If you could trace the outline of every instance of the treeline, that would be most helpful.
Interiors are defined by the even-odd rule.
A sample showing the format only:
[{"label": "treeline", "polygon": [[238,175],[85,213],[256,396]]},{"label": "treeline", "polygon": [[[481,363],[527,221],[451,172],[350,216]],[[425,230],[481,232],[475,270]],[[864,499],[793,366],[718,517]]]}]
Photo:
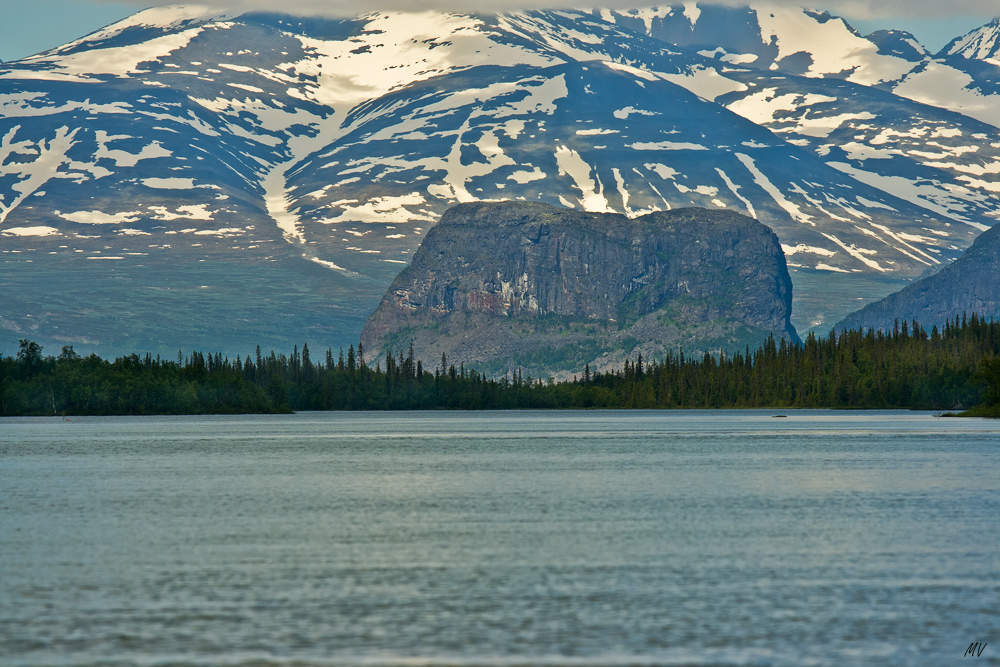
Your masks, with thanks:
[{"label": "treeline", "polygon": [[215,357],[196,352],[186,358],[170,361],[135,354],[109,361],[94,355],[81,357],[69,345],[56,357],[42,357],[42,347],[30,340],[21,340],[17,357],[0,358],[0,415],[121,415],[146,414],[261,413],[290,411],[283,394],[284,385],[279,381],[273,388],[245,381],[242,371],[235,368],[235,364],[216,363]]},{"label": "treeline", "polygon": [[592,372],[588,366],[568,381],[524,377],[520,371],[497,380],[443,358],[432,369],[414,357],[413,350],[366,363],[361,346],[336,353],[327,348],[322,359],[314,361],[306,344],[286,355],[256,353],[235,359],[198,352],[168,360],[135,354],[109,361],[96,356],[79,357],[69,345],[57,356],[43,356],[39,344],[22,339],[16,357],[0,357],[0,411],[1,415],[259,413],[299,410],[410,410],[433,409],[593,408],[862,408],[959,409],[979,404],[1000,406],[1000,324],[975,315],[958,318],[928,332],[916,322],[898,324],[892,332],[853,330],[818,337],[810,333],[800,345],[768,338],[758,350],[686,358],[682,351],[648,362],[640,357],[609,373]]}]

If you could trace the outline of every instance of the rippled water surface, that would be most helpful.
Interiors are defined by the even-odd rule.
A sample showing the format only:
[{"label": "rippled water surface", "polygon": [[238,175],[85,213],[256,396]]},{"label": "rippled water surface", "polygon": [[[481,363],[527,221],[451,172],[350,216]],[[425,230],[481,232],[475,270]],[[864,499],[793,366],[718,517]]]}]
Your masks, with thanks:
[{"label": "rippled water surface", "polygon": [[[771,412],[306,413],[286,416],[0,420],[0,665],[909,665],[1000,664],[1000,423],[940,418],[921,413]],[[962,657],[972,642],[989,643],[978,658]]]}]

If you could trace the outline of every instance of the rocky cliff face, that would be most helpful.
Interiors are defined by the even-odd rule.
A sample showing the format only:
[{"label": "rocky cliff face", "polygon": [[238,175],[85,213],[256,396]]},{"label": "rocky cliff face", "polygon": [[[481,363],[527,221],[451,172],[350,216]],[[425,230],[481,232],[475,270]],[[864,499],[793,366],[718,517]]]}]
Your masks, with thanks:
[{"label": "rocky cliff face", "polygon": [[984,232],[961,257],[935,274],[914,282],[901,290],[850,315],[836,325],[836,329],[871,327],[891,330],[896,320],[911,321],[915,319],[928,329],[934,325],[941,326],[945,320],[966,313],[974,313],[1000,319],[1000,226]]},{"label": "rocky cliff face", "polygon": [[731,211],[694,208],[655,213],[633,219],[617,214],[586,213],[539,203],[503,202],[462,204],[449,209],[427,235],[409,267],[397,277],[364,328],[361,338],[369,357],[405,351],[412,342],[417,357],[434,364],[446,353],[449,364],[463,362],[496,374],[520,367],[534,373],[580,373],[588,362],[593,369],[606,368],[641,354],[649,360],[682,346],[686,354],[758,346],[768,334],[798,339],[790,321],[792,286],[778,239],[766,225]]}]

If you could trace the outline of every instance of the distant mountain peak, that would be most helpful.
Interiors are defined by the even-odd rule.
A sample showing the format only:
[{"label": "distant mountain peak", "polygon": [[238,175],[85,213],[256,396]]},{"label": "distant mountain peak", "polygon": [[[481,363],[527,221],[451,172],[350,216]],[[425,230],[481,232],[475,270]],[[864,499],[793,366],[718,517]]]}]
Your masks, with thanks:
[{"label": "distant mountain peak", "polygon": [[916,63],[923,61],[930,55],[926,48],[920,43],[912,33],[903,30],[890,29],[876,31],[864,37],[877,46],[879,55],[892,56]]},{"label": "distant mountain peak", "polygon": [[939,56],[959,56],[972,60],[984,60],[1000,66],[1000,17],[996,17],[993,21],[962,36],[957,38],[944,47]]},{"label": "distant mountain peak", "polygon": [[117,46],[145,43],[154,37],[174,33],[207,23],[232,18],[231,16],[205,6],[184,4],[148,8],[138,12],[64,45],[37,55],[32,58],[56,55],[67,55],[100,48],[113,43]]}]

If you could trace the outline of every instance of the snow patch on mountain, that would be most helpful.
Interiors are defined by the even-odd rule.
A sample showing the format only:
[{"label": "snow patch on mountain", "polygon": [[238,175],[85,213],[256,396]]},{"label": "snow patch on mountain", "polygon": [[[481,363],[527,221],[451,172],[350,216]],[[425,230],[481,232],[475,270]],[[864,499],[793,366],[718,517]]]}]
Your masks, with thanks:
[{"label": "snow patch on mountain", "polygon": [[[79,50],[79,47],[90,45],[99,48],[102,43],[121,36],[127,31],[139,29],[150,29],[161,32],[166,32],[181,29],[192,24],[212,20],[224,20],[227,16],[210,7],[194,4],[184,4],[150,8],[136,13],[76,40],[70,42],[49,52],[53,54],[61,54]],[[29,60],[42,59],[47,54],[42,54],[26,59]]]},{"label": "snow patch on mountain", "polygon": [[39,225],[27,227],[12,227],[0,230],[0,235],[7,236],[34,237],[44,237],[60,235],[59,229],[48,226]]},{"label": "snow patch on mountain", "polygon": [[135,167],[139,161],[172,156],[172,151],[165,149],[159,141],[154,141],[143,146],[139,153],[130,153],[126,151],[117,149],[109,149],[108,144],[112,142],[135,139],[129,135],[110,135],[102,130],[97,130],[95,134],[98,147],[94,154],[95,159],[111,159],[117,167]]},{"label": "snow patch on mountain", "polygon": [[[152,177],[139,180],[145,186],[153,189],[170,190],[189,190],[196,187],[194,179],[190,178],[172,177],[163,178],[157,177]],[[210,185],[196,186],[210,189],[214,186]]]},{"label": "snow patch on mountain", "polygon": [[137,211],[122,212],[111,214],[96,210],[86,211],[75,211],[77,212],[63,213],[57,210],[53,213],[64,219],[81,224],[106,225],[116,225],[135,222],[140,219],[141,212]]},{"label": "snow patch on mountain", "polygon": [[[64,165],[74,166],[76,163],[67,156],[74,143],[74,137],[79,133],[79,128],[70,129],[66,126],[57,129],[55,136],[46,142],[34,142],[29,140],[15,141],[15,137],[21,126],[16,124],[0,140],[0,176],[13,176],[16,180],[11,189],[18,194],[6,202],[4,197],[0,197],[0,224],[4,223],[9,214],[31,195],[37,192],[54,177],[85,179],[86,177],[72,172],[59,174],[60,168]],[[10,158],[18,155],[28,157],[31,161],[22,161]]]},{"label": "snow patch on mountain", "polygon": [[[336,207],[342,212],[336,217],[326,218],[320,221],[325,224],[335,224],[341,222],[394,222],[403,223],[419,220],[430,222],[436,219],[429,211],[420,213],[418,208],[416,213],[407,207],[418,207],[427,205],[427,199],[417,191],[405,195],[377,197],[363,203],[356,199],[348,199],[331,202],[332,206]],[[405,238],[403,234],[388,235],[386,238]]]},{"label": "snow patch on mountain", "polygon": [[55,115],[78,110],[93,114],[129,114],[135,112],[131,105],[122,102],[94,103],[89,99],[82,101],[70,101],[58,106],[46,104],[47,97],[46,93],[36,92],[0,94],[0,118],[25,118]]},{"label": "snow patch on mountain", "polygon": [[893,87],[893,93],[924,104],[952,110],[1000,128],[1000,94],[985,94],[976,88],[976,82],[971,75],[940,62],[930,61],[924,66],[910,73],[898,84]]},{"label": "snow patch on mountain", "polygon": [[898,176],[887,176],[858,169],[847,163],[829,162],[829,165],[851,176],[860,182],[868,184],[907,200],[918,202],[920,206],[940,215],[968,225],[980,231],[984,231],[990,227],[969,220],[962,215],[964,209],[960,206],[947,201],[941,202],[941,190],[932,183],[922,183]]},{"label": "snow patch on mountain", "polygon": [[542,66],[556,64],[558,60],[492,40],[482,21],[467,16],[434,12],[386,12],[368,15],[359,34],[346,41],[328,41],[297,35],[307,54],[307,58],[279,66],[278,70],[293,71],[316,79],[318,85],[302,90],[304,98],[333,108],[344,113],[361,102],[379,97],[401,85],[423,80],[452,70],[468,68],[487,63],[501,67],[524,64]]},{"label": "snow patch on mountain", "polygon": [[805,244],[799,244],[795,246],[784,244],[782,244],[783,251],[788,258],[797,254],[805,253],[819,255],[817,256],[830,257],[836,255],[836,252],[826,248],[809,246]]},{"label": "snow patch on mountain", "polygon": [[747,90],[747,86],[740,82],[722,75],[715,69],[702,66],[693,66],[688,72],[681,74],[660,73],[661,77],[686,88],[703,99],[715,101],[720,97],[733,92]]},{"label": "snow patch on mountain", "polygon": [[657,141],[659,142],[637,142],[627,145],[628,147],[638,151],[682,151],[686,150],[699,151],[705,151],[709,150],[706,146],[699,144],[687,142]]},{"label": "snow patch on mountain", "polygon": [[739,192],[741,186],[736,185],[728,175],[720,168],[716,167],[715,170],[719,175],[733,195],[746,206],[748,215],[755,219],[759,219],[753,205],[748,199]]},{"label": "snow patch on mountain", "polygon": [[587,212],[615,212],[604,195],[604,186],[591,165],[586,162],[578,152],[565,146],[560,145],[556,147],[555,156],[559,175],[568,175],[574,181],[574,187],[580,191],[581,196],[577,204]]},{"label": "snow patch on mountain", "polygon": [[897,80],[912,69],[912,63],[897,57],[880,55],[876,45],[860,36],[842,19],[827,16],[827,20],[819,21],[813,12],[763,4],[753,4],[765,43],[773,39],[778,47],[777,61],[804,53],[810,62],[805,71],[805,76],[845,75],[848,80],[864,85],[870,85]]},{"label": "snow patch on mountain", "polygon": [[[17,78],[92,83],[101,83],[107,77],[124,77],[138,72],[140,64],[158,60],[187,46],[191,40],[204,30],[203,25],[183,31],[164,35],[145,42],[126,46],[102,48],[76,52],[65,55],[41,55],[28,59],[33,68],[16,71]],[[0,72],[0,78],[12,78],[13,72]]]},{"label": "snow patch on mountain", "polygon": [[[732,102],[726,106],[732,111],[757,124],[767,125],[777,120],[784,122],[788,120],[792,112],[796,112],[806,106],[837,102],[838,98],[820,94],[807,94],[795,93],[777,94],[777,88],[767,88]],[[871,120],[877,117],[869,111],[863,111],[829,115],[810,115],[802,114],[796,118],[796,125],[791,128],[782,127],[780,131],[816,137],[826,137],[849,120]]]},{"label": "snow patch on mountain", "polygon": [[[201,204],[197,205],[190,205],[178,206],[173,212],[165,206],[150,205],[149,208],[153,215],[154,219],[162,221],[185,220],[191,220],[210,221],[214,219],[208,204]],[[229,230],[229,232],[242,232],[242,229]]]},{"label": "snow patch on mountain", "polygon": [[787,212],[792,219],[798,222],[815,226],[812,217],[803,212],[801,208],[787,199],[784,195],[767,177],[757,166],[754,159],[743,153],[735,153],[735,157],[745,166],[752,176],[755,183],[759,186],[783,209]]}]

